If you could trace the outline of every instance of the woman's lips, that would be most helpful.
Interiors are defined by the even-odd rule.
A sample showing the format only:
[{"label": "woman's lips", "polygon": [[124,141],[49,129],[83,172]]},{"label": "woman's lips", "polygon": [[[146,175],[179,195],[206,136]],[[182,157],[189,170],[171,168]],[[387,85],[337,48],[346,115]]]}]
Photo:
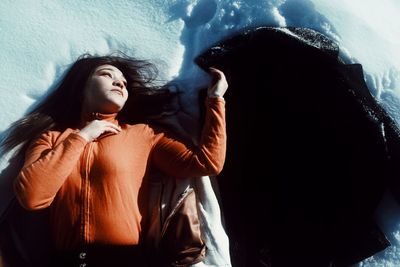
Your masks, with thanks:
[{"label": "woman's lips", "polygon": [[123,92],[119,89],[111,89],[112,92],[115,92],[121,95],[122,96],[123,96]]}]

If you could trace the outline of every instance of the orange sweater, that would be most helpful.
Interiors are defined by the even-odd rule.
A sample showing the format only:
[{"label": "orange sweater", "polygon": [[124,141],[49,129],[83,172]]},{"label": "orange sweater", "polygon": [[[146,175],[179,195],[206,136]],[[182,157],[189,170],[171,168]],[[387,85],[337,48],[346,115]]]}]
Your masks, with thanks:
[{"label": "orange sweater", "polygon": [[[199,147],[190,147],[145,124],[121,124],[122,130],[119,134],[104,134],[96,140],[89,143],[77,133],[77,129],[67,129],[63,132],[51,131],[45,133],[31,144],[26,153],[25,163],[15,182],[15,189],[17,197],[22,206],[32,210],[50,207],[52,230],[56,249],[72,249],[83,243],[130,245],[139,243],[142,213],[146,204],[142,199],[141,185],[149,167],[153,164],[168,175],[179,177],[214,175],[220,172],[224,164],[226,148],[226,137],[224,99],[218,98],[207,98],[206,103],[207,108],[205,121]],[[105,119],[118,124],[114,114],[98,115],[97,119]]]}]

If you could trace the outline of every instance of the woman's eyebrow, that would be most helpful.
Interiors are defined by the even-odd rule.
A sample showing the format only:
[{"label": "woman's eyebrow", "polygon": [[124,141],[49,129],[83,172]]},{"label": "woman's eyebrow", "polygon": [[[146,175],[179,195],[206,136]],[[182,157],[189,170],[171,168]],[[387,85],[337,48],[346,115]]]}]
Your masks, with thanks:
[{"label": "woman's eyebrow", "polygon": [[[102,70],[107,70],[115,72],[115,69],[109,68],[110,67],[105,67],[103,68],[102,68],[96,71],[97,72],[104,71]],[[124,75],[122,73],[122,77],[125,79],[126,79]]]},{"label": "woman's eyebrow", "polygon": [[115,70],[111,68],[106,67],[104,68],[98,69],[97,71],[109,70],[115,72]]}]

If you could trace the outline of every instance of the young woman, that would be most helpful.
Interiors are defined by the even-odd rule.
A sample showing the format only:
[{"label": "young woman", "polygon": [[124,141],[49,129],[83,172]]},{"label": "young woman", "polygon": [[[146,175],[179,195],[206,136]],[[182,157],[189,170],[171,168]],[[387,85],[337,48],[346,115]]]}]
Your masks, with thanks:
[{"label": "young woman", "polygon": [[175,178],[219,174],[225,161],[226,141],[225,116],[223,96],[228,87],[224,74],[215,68],[210,69],[212,80],[208,88],[206,102],[206,116],[199,145],[195,147],[181,142],[155,125],[140,122],[140,112],[135,106],[141,95],[151,92],[152,64],[125,56],[108,56],[96,57],[85,54],[74,63],[52,94],[26,116],[14,124],[2,145],[5,152],[20,145],[19,153],[25,155],[25,160],[14,184],[16,196],[21,205],[30,211],[49,208],[53,244],[56,252],[55,264],[69,266],[73,264],[92,266],[146,266],[147,262],[141,245],[143,224],[147,202],[142,184],[153,168]]}]

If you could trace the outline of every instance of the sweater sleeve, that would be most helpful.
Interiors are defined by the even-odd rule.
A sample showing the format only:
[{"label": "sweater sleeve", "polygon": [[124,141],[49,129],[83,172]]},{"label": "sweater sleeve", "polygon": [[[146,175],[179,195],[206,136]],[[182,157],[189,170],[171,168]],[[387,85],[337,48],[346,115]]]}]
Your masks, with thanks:
[{"label": "sweater sleeve", "polygon": [[226,134],[225,111],[225,102],[223,98],[206,98],[206,114],[199,145],[191,147],[175,139],[164,134],[159,138],[154,146],[152,153],[152,159],[156,166],[168,174],[176,177],[180,177],[212,175],[216,175],[221,172],[224,164],[226,152]]},{"label": "sweater sleeve", "polygon": [[45,133],[30,145],[26,152],[25,161],[24,165],[16,179],[14,184],[14,188],[17,198],[23,207],[30,210],[42,209],[48,207],[52,202],[55,196],[75,166],[86,144],[86,140],[75,133],[71,133],[61,142],[55,146],[52,143],[51,133]]}]

